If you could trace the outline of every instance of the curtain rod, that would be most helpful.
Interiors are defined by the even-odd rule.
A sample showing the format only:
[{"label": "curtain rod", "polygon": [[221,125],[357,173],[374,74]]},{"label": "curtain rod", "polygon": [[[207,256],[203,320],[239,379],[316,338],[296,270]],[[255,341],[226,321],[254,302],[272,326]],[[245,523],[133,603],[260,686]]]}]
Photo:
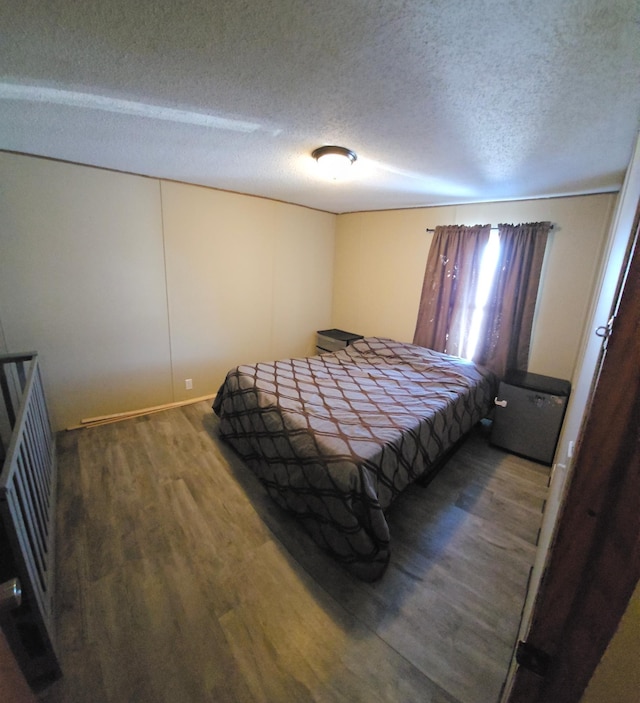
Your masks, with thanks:
[{"label": "curtain rod", "polygon": [[[435,229],[433,228],[426,228],[425,232],[435,232]],[[495,227],[491,227],[491,230],[489,231],[498,231],[499,228],[496,225]],[[551,230],[554,229],[554,225],[552,224],[549,229]]]}]

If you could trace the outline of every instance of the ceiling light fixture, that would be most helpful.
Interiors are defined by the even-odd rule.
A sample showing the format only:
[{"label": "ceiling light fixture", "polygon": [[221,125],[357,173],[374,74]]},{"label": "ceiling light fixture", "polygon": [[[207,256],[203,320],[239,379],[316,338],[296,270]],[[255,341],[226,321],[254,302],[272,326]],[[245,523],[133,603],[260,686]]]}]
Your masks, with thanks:
[{"label": "ceiling light fixture", "polygon": [[350,166],[356,161],[357,157],[356,153],[344,147],[336,146],[323,146],[316,149],[312,152],[312,156],[316,161],[326,175],[334,180],[346,174]]}]

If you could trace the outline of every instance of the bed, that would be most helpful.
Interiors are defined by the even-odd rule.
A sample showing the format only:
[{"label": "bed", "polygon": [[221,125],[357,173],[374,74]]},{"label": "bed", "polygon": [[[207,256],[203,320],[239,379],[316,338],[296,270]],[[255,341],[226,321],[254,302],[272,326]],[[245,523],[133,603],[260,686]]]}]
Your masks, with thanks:
[{"label": "bed", "polygon": [[361,579],[372,581],[382,576],[390,559],[390,535],[385,513],[394,500],[411,482],[428,479],[451,449],[490,410],[498,381],[491,372],[461,359],[417,346],[383,338],[367,337],[335,352],[309,357],[239,366],[229,371],[213,403],[222,438],[233,447],[266,487],[267,492],[281,507],[296,515],[317,543]]}]

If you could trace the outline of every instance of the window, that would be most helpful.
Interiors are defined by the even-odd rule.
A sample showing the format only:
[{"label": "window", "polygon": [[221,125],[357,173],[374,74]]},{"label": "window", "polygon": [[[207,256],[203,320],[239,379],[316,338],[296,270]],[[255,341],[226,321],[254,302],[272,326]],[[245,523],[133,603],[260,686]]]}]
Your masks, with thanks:
[{"label": "window", "polygon": [[493,281],[499,257],[500,247],[500,241],[497,229],[492,229],[481,259],[480,270],[471,318],[471,322],[465,350],[463,355],[464,359],[473,360],[477,347],[482,323],[484,318],[486,305]]},{"label": "window", "polygon": [[502,224],[494,231],[489,224],[472,226],[454,225],[436,227],[427,260],[414,337],[414,344],[448,354],[474,360],[502,377],[508,369],[527,369],[533,317],[550,222],[516,224]]}]

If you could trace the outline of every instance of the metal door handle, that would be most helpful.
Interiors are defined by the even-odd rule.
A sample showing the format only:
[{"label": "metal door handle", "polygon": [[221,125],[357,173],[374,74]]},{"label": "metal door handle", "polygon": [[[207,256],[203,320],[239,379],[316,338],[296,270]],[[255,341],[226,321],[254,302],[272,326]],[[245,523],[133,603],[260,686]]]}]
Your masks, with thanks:
[{"label": "metal door handle", "polygon": [[6,613],[19,607],[22,601],[22,594],[21,585],[19,579],[14,578],[1,584],[0,585],[0,614]]},{"label": "metal door handle", "polygon": [[614,315],[608,321],[606,325],[600,326],[595,330],[595,334],[599,337],[604,339],[608,339],[611,334],[614,320]]},{"label": "metal door handle", "polygon": [[497,406],[503,407],[503,408],[507,407],[508,403],[507,400],[498,400],[498,398],[496,396],[494,399],[494,404]]}]

